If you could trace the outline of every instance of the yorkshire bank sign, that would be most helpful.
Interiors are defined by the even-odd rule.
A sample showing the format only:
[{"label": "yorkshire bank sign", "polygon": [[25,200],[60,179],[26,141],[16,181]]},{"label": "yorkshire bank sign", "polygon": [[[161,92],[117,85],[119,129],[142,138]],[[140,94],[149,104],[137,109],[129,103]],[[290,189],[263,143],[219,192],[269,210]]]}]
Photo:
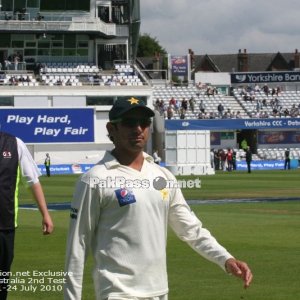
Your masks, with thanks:
[{"label": "yorkshire bank sign", "polygon": [[231,83],[234,84],[246,84],[267,83],[282,83],[284,82],[289,83],[300,82],[300,72],[255,72],[253,73],[231,73]]}]

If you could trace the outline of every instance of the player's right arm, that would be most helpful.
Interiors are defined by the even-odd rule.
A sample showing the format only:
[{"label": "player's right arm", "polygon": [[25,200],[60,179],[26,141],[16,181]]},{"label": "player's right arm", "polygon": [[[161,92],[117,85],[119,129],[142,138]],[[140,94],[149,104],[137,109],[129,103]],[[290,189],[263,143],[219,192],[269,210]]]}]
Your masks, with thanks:
[{"label": "player's right arm", "polygon": [[82,283],[85,263],[90,247],[91,243],[98,221],[100,209],[99,204],[99,194],[96,186],[92,186],[89,182],[89,175],[85,174],[81,178],[77,183],[71,207],[70,218],[70,223],[67,241],[67,246],[65,264],[65,272],[67,273],[65,278],[64,295],[64,300],[76,300],[81,299],[82,289]]}]

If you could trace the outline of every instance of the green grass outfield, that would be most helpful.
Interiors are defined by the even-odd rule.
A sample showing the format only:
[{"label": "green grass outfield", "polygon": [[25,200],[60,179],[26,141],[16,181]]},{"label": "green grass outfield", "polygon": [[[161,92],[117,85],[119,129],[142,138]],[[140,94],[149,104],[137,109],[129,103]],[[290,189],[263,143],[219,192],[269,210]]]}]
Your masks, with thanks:
[{"label": "green grass outfield", "polygon": [[[300,201],[287,201],[263,202],[191,205],[193,210],[223,245],[235,256],[248,262],[254,273],[254,282],[248,290],[244,290],[241,281],[224,273],[219,267],[203,259],[178,238],[170,231],[168,239],[168,260],[170,295],[169,300],[225,300],[242,299],[265,300],[292,300],[299,299],[300,291],[299,283],[300,273],[299,263],[300,255]],[[55,232],[50,236],[43,236],[40,231],[41,221],[38,211],[20,210],[19,217],[19,227],[16,234],[15,255],[12,272],[19,275],[18,280],[11,284],[10,299],[62,299],[61,284],[62,276],[52,272],[62,272],[64,267],[64,257],[69,215],[69,211],[55,211],[51,212],[55,225]],[[264,198],[270,197],[286,199],[300,197],[300,170],[280,171],[258,171],[250,174],[243,172],[219,172],[214,176],[201,176],[201,189],[184,190],[185,198],[190,199],[219,199]],[[49,178],[41,177],[48,203],[66,202],[71,200],[76,176],[54,176]],[[90,300],[94,299],[91,275],[92,258],[87,263],[84,284],[83,299]],[[32,203],[29,193],[22,188],[20,204]]]}]

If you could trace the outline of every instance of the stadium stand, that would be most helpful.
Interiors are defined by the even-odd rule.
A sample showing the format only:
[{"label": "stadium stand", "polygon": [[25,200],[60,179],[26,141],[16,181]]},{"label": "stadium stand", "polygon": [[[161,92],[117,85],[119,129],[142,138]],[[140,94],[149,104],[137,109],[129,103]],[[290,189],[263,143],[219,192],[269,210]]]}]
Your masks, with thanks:
[{"label": "stadium stand", "polygon": [[238,89],[234,89],[234,95],[237,100],[244,109],[244,110],[249,117],[269,118],[270,117],[300,117],[300,104],[299,93],[296,91],[282,91],[277,95],[275,94],[271,95],[271,93],[267,94],[261,89],[255,90],[251,95],[251,91],[248,92],[241,88],[236,88]]},{"label": "stadium stand", "polygon": [[68,63],[52,62],[50,63],[41,63],[42,67],[40,69],[40,74],[45,74],[52,73],[56,74],[60,73],[65,74],[72,74],[76,73],[81,74],[92,74],[99,73],[100,69],[95,65],[86,63],[71,63],[73,62]]},{"label": "stadium stand", "polygon": [[[257,150],[258,154],[257,154],[259,159],[272,160],[284,160],[285,158],[285,151],[288,149],[286,148],[260,148]],[[300,159],[300,148],[289,148],[290,152],[290,158],[293,159]]]},{"label": "stadium stand", "polygon": [[[172,97],[178,102],[179,100],[179,110],[174,109],[173,119],[180,119],[180,113],[181,101],[184,99],[189,100],[193,98],[195,102],[194,107],[196,108],[192,112],[190,105],[185,113],[185,119],[203,119],[236,118],[255,118],[290,117],[300,117],[300,106],[299,93],[296,91],[281,91],[279,95],[270,95],[266,96],[263,90],[256,91],[251,101],[249,92],[249,100],[246,100],[242,88],[233,89],[234,97],[229,96],[217,93],[213,95],[208,95],[207,89],[199,89],[195,86],[184,87],[164,87],[158,86],[154,88],[153,94],[154,104],[157,110],[167,118],[167,108]],[[218,106],[221,102],[224,108],[224,112],[222,116],[218,113]],[[200,106],[201,100],[205,107],[205,111],[204,113],[200,111]]]},{"label": "stadium stand", "polygon": [[15,73],[17,74],[11,73],[9,74],[1,74],[0,81],[0,85],[7,85],[23,87],[26,86],[31,86],[31,87],[40,85],[39,84],[33,73],[25,73],[21,74]]},{"label": "stadium stand", "polygon": [[[179,110],[175,110],[173,119],[180,119],[180,109],[181,101],[185,98],[188,102],[192,97],[195,101],[194,106],[194,110],[193,112],[189,104],[185,114],[185,119],[209,119],[222,118],[219,114],[218,110],[218,106],[221,102],[224,108],[223,118],[229,118],[244,117],[248,116],[246,112],[240,104],[232,97],[217,93],[213,95],[208,95],[207,89],[199,89],[195,86],[169,87],[164,87],[158,86],[154,88],[153,95],[154,105],[157,110],[167,118],[167,114],[166,113],[169,102],[172,97],[179,101]],[[200,104],[202,100],[205,106],[205,111],[203,112],[200,111]],[[158,104],[158,100],[162,102],[159,108]]]}]

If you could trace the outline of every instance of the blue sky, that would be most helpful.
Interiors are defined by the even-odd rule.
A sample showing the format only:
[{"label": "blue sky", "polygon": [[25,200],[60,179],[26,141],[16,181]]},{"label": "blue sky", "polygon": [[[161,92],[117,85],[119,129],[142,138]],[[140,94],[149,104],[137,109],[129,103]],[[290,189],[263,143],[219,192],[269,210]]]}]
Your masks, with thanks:
[{"label": "blue sky", "polygon": [[294,0],[201,0],[141,0],[141,14],[142,20],[141,33],[147,33],[156,38],[160,44],[167,52],[175,55],[186,54],[189,48],[193,49],[194,53],[199,55],[206,54],[232,54],[237,53],[239,49],[247,49],[248,53],[283,52],[294,52],[296,48],[300,50],[300,0]]}]

